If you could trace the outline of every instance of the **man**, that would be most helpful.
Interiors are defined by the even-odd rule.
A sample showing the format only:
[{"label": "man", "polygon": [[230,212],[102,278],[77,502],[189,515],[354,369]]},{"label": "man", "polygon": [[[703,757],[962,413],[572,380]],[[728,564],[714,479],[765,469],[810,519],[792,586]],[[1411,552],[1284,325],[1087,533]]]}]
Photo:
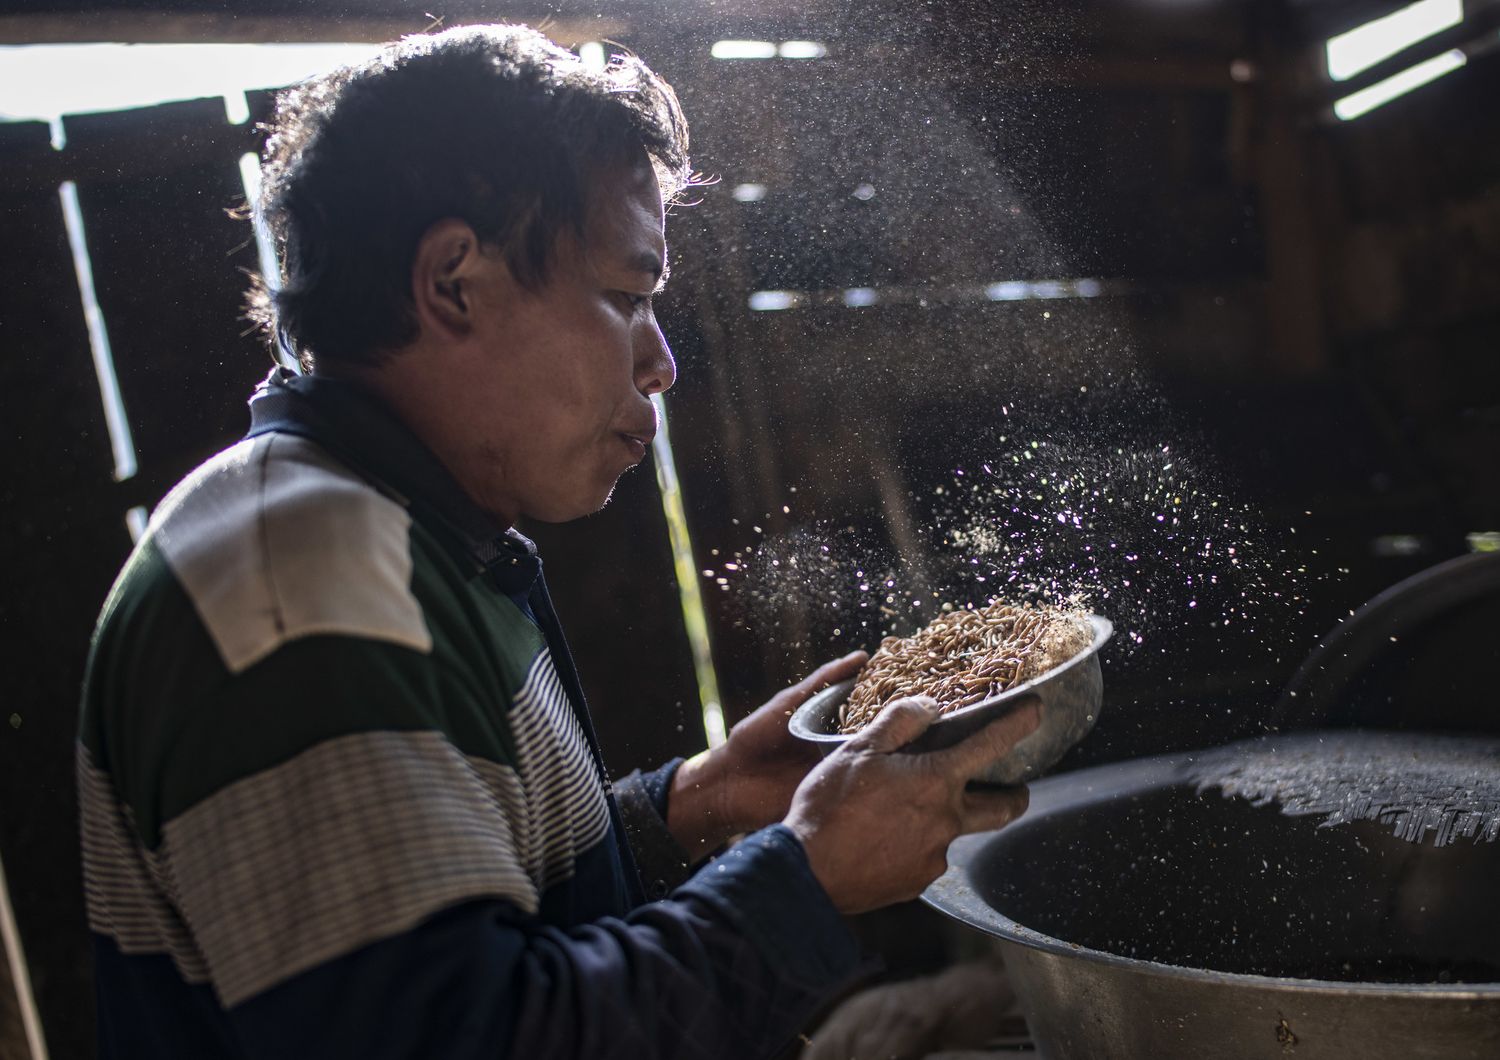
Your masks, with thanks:
[{"label": "man", "polygon": [[[302,85],[282,99],[268,149],[262,210],[284,252],[284,284],[261,308],[305,373],[275,372],[253,398],[250,435],[196,470],[163,502],[103,609],[86,680],[79,765],[89,916],[96,943],[102,1050],[107,1057],[454,1057],[757,1056],[776,1050],[854,970],[858,954],[838,915],[913,897],[942,870],[945,846],[960,830],[999,827],[1024,810],[1024,794],[965,795],[964,779],[1031,729],[1029,712],[938,755],[893,755],[933,719],[930,701],[898,703],[864,735],[816,767],[786,732],[786,714],[815,688],[856,672],[861,654],[831,664],[746,719],[719,749],[610,789],[536,550],[512,528],[519,518],[566,521],[600,509],[621,474],[644,458],[656,427],[650,396],[671,387],[676,368],[650,308],[667,270],[663,204],[687,183],[686,128],[671,89],[633,58],[596,73],[530,30],[489,26],[404,41],[370,63]],[[750,834],[685,881],[680,870],[744,832]],[[653,862],[638,869],[626,832]]]}]

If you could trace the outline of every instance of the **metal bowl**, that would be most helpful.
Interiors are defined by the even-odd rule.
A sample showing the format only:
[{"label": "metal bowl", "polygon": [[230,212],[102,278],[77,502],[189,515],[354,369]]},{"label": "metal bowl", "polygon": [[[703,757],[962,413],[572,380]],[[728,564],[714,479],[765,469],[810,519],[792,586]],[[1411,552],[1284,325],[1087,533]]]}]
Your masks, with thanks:
[{"label": "metal bowl", "polygon": [[1211,777],[1238,759],[1259,770],[1280,761],[1326,761],[1337,775],[1352,763],[1378,761],[1393,742],[1409,743],[1408,771],[1419,777],[1459,745],[1467,762],[1486,752],[1500,764],[1500,740],[1469,735],[1440,742],[1418,733],[1378,734],[1335,730],[1266,738],[1204,752],[1187,752],[1076,770],[1031,784],[1028,813],[1001,831],[962,836],[948,848],[948,871],[922,896],[928,905],[997,939],[1040,1056],[1055,1060],[1150,1057],[1154,1060],[1476,1060],[1500,1056],[1500,917],[1495,914],[1495,881],[1500,878],[1500,844],[1462,838],[1444,846],[1401,838],[1389,819],[1329,825],[1317,815],[1293,816],[1280,806],[1204,788],[1204,759],[1213,758]]},{"label": "metal bowl", "polygon": [[[1098,652],[1113,633],[1112,623],[1104,617],[1089,615],[1094,635],[1090,646],[1066,662],[999,695],[941,717],[907,749],[916,752],[936,750],[956,744],[1021,704],[1031,694],[1040,700],[1041,720],[1038,729],[974,779],[985,783],[1018,784],[1032,780],[1054,764],[1094,727],[1102,703],[1102,680]],[[838,730],[838,712],[855,685],[854,679],[835,684],[811,697],[793,714],[788,726],[794,736],[817,744],[826,756],[850,738]]]}]

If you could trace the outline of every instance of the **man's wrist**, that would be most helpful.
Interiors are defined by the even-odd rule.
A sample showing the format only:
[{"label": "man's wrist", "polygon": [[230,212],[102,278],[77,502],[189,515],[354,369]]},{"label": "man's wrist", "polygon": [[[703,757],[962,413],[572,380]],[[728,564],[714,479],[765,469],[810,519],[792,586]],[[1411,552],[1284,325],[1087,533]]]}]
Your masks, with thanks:
[{"label": "man's wrist", "polygon": [[714,750],[707,750],[681,763],[674,775],[667,804],[667,828],[694,863],[723,844],[737,829],[727,810],[727,793],[728,779],[719,767],[720,758]]}]

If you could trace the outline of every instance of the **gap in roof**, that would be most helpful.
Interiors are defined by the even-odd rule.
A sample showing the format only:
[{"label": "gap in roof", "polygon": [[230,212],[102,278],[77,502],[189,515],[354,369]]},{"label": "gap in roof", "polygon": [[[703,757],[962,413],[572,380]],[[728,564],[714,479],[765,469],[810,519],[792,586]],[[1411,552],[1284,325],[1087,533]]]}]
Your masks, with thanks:
[{"label": "gap in roof", "polygon": [[1335,114],[1340,120],[1350,121],[1464,66],[1467,60],[1465,52],[1460,49],[1453,49],[1428,59],[1364,89],[1336,101],[1333,108]]},{"label": "gap in roof", "polygon": [[272,43],[136,44],[102,43],[0,46],[0,120],[37,120],[54,122],[63,115],[130,109],[189,99],[242,96],[245,91],[282,87],[342,65],[363,61],[380,51],[376,43]]},{"label": "gap in roof", "polygon": [[761,40],[725,39],[714,42],[710,50],[711,57],[717,59],[813,59],[826,57],[827,47],[819,42],[803,40],[792,40],[779,43]]}]

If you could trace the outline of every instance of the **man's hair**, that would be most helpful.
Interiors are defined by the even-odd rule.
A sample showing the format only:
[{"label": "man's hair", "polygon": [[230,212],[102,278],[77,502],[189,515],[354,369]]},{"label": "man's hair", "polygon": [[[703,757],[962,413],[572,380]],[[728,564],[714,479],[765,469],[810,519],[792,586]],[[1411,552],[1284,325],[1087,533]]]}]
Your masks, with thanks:
[{"label": "man's hair", "polygon": [[417,337],[409,278],[417,244],[429,226],[447,217],[467,221],[484,244],[501,249],[518,282],[534,289],[546,280],[557,238],[567,229],[582,239],[590,189],[602,170],[646,153],[667,204],[690,183],[687,126],[672,88],[632,55],[615,55],[603,70],[594,69],[527,26],[483,26],[405,38],[370,61],[297,84],[279,96],[262,166],[262,191],[255,210],[274,238],[282,259],[280,289],[258,280],[250,296],[250,315],[309,368],[316,362],[371,365]]}]

